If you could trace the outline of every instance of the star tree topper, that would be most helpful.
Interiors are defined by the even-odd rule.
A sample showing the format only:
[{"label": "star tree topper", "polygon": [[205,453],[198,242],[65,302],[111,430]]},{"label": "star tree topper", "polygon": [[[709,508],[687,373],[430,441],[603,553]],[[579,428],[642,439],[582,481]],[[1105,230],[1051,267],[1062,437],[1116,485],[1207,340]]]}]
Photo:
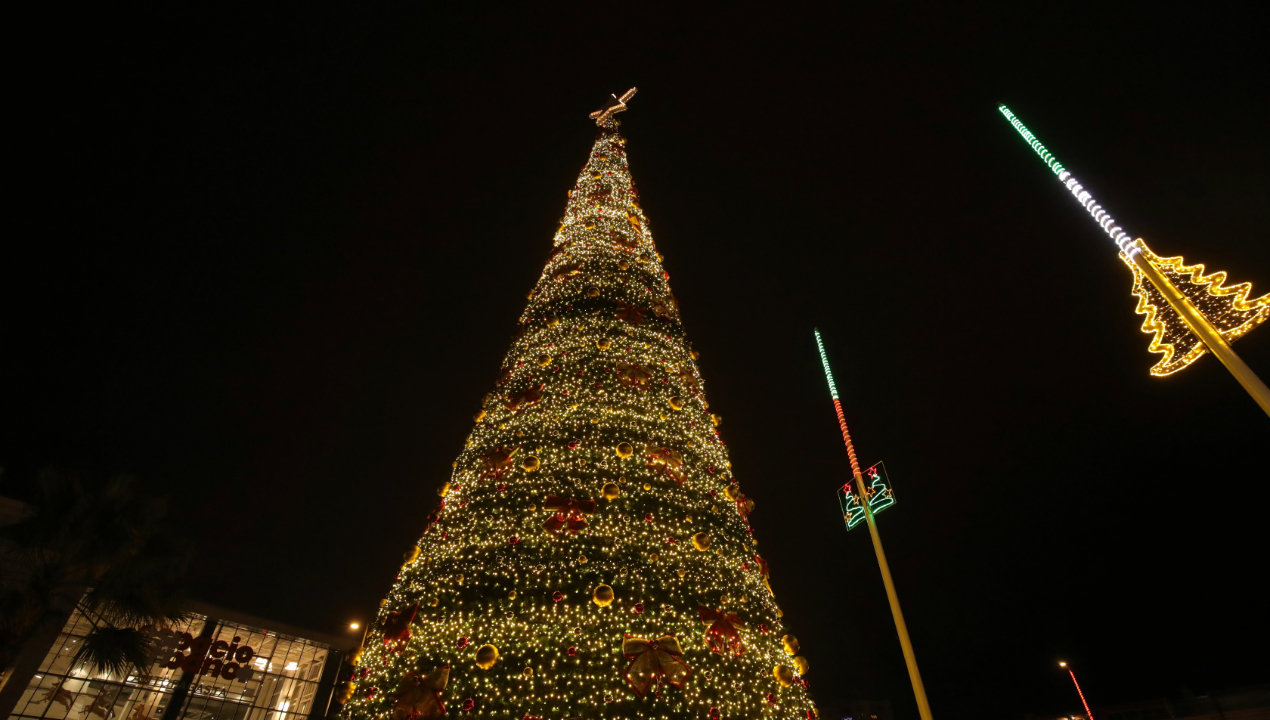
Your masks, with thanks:
[{"label": "star tree topper", "polygon": [[637,88],[633,87],[623,94],[620,98],[611,94],[612,100],[600,109],[590,114],[589,117],[596,120],[597,127],[607,127],[613,121],[612,116],[627,109],[626,103],[636,94]]}]

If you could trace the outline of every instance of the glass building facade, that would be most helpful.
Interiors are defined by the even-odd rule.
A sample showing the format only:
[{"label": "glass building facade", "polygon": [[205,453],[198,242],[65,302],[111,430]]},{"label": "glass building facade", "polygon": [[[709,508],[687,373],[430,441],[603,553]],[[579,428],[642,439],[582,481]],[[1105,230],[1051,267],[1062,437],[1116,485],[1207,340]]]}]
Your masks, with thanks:
[{"label": "glass building facade", "polygon": [[261,627],[266,621],[220,619],[229,614],[204,605],[200,614],[180,626],[153,630],[154,648],[148,668],[132,668],[124,675],[92,671],[75,657],[87,633],[95,621],[78,610],[74,611],[14,708],[11,719],[94,720],[317,720],[336,707],[332,702],[334,682],[346,650],[324,642]]}]

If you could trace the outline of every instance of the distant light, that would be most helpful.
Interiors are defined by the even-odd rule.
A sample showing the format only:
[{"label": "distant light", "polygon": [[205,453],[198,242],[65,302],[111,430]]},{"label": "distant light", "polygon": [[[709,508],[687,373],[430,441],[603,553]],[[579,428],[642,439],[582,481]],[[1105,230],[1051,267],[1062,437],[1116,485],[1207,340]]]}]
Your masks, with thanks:
[{"label": "distant light", "polygon": [[360,624],[356,622],[353,622],[348,625],[351,630],[355,630],[360,629]]},{"label": "distant light", "polygon": [[285,670],[290,671],[294,671],[298,669],[298,663],[294,661],[286,663]]},{"label": "distant light", "polygon": [[1060,667],[1067,667],[1067,663],[1063,661],[1060,661],[1059,664]]}]

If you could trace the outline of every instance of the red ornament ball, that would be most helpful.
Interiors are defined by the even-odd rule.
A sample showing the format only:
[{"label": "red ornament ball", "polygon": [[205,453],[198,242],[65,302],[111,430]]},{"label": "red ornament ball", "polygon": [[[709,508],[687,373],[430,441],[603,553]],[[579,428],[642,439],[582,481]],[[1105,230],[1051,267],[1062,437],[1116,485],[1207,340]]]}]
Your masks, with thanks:
[{"label": "red ornament ball", "polygon": [[573,657],[577,655],[577,647],[571,646],[566,650],[568,657]]},{"label": "red ornament ball", "polygon": [[644,605],[642,602],[638,602],[633,607],[634,611],[638,614],[642,614],[644,611]]},{"label": "red ornament ball", "polygon": [[776,705],[776,696],[772,693],[768,693],[765,697],[770,705]]},{"label": "red ornament ball", "polygon": [[469,712],[473,710],[475,706],[475,702],[473,698],[466,698],[462,704],[462,711]]},{"label": "red ornament ball", "polygon": [[469,638],[465,636],[461,637],[457,641],[457,647],[460,649],[467,647],[469,643]]},{"label": "red ornament ball", "polygon": [[651,522],[653,521],[653,517],[652,513],[645,513],[644,517],[644,521],[647,522]]},{"label": "red ornament ball", "polygon": [[509,545],[513,545],[517,544],[519,541],[519,537],[514,535],[509,538]]},{"label": "red ornament ball", "polygon": [[564,596],[561,591],[555,591],[552,595],[553,601],[558,603],[562,601]]},{"label": "red ornament ball", "polygon": [[721,716],[720,710],[716,707],[711,707],[709,711],[709,716],[710,720],[720,720]]}]

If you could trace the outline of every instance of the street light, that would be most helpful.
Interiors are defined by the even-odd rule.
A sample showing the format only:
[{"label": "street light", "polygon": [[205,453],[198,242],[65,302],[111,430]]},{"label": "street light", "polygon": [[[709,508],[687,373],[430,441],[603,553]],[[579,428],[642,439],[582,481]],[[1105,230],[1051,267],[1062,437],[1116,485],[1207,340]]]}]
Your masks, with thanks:
[{"label": "street light", "polygon": [[353,622],[349,624],[349,629],[354,631],[358,629],[360,629],[360,624],[356,622]]},{"label": "street light", "polygon": [[1072,670],[1065,661],[1059,661],[1059,667],[1066,669],[1069,673],[1084,707],[1088,718],[1088,720],[1094,720],[1092,713],[1089,708],[1088,704],[1076,678]]}]

